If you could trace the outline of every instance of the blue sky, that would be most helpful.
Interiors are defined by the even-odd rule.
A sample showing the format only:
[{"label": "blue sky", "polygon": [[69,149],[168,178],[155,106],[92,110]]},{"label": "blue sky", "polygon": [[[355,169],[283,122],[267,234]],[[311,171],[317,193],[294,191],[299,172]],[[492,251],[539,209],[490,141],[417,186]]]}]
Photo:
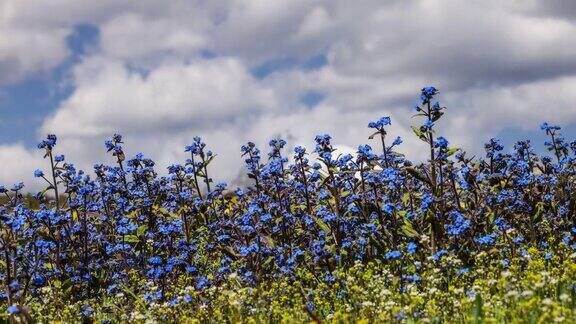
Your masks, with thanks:
[{"label": "blue sky", "polygon": [[[2,88],[2,95],[0,99],[0,109],[3,113],[2,124],[0,131],[1,144],[16,142],[23,142],[29,147],[35,146],[39,138],[38,129],[46,117],[57,109],[60,103],[73,93],[73,85],[67,84],[67,78],[72,67],[80,62],[82,57],[98,46],[99,36],[99,27],[89,24],[78,24],[66,39],[66,45],[71,53],[59,65],[44,73],[32,76],[28,79]],[[273,73],[277,73],[284,70],[299,69],[306,71],[318,69],[327,64],[326,52],[322,52],[302,60],[292,57],[285,57],[270,59],[250,69],[250,73],[256,78],[263,79]],[[319,91],[304,91],[300,97],[300,102],[308,107],[312,108],[322,101],[326,95]],[[218,54],[205,49],[202,54],[203,59],[213,59]]]},{"label": "blue sky", "polygon": [[70,53],[63,61],[48,71],[34,75],[20,82],[3,87],[0,99],[0,110],[2,114],[0,133],[1,144],[16,142],[21,142],[30,147],[34,146],[38,140],[38,129],[41,125],[43,120],[58,107],[59,103],[67,98],[73,91],[72,85],[67,83],[66,79],[72,67],[79,62],[82,56],[89,52],[90,47],[97,46],[98,38],[98,30],[97,26],[80,24],[75,26],[65,41]]},{"label": "blue sky", "polygon": [[539,150],[545,137],[537,126],[544,120],[562,125],[565,138],[576,139],[576,39],[576,5],[563,0],[518,2],[484,1],[465,4],[454,0],[388,1],[364,0],[356,4],[346,1],[223,1],[161,3],[157,2],[101,1],[82,5],[74,1],[32,3],[6,0],[0,20],[0,33],[7,36],[0,40],[0,157],[6,165],[0,173],[0,183],[32,181],[31,172],[42,165],[34,146],[47,131],[59,134],[59,148],[81,167],[89,169],[94,162],[106,160],[101,143],[114,132],[124,133],[132,152],[143,151],[165,165],[183,158],[181,150],[195,135],[202,135],[220,156],[215,167],[224,180],[234,180],[240,172],[238,147],[248,139],[264,145],[270,137],[283,136],[292,144],[310,145],[316,133],[331,132],[341,151],[354,151],[356,146],[367,141],[366,122],[389,114],[393,120],[391,133],[404,137],[403,151],[416,160],[422,158],[419,143],[410,135],[410,113],[421,86],[434,85],[441,89],[441,102],[450,108],[439,129],[454,144],[481,155],[483,141],[499,136],[509,148],[516,139],[530,138]]}]

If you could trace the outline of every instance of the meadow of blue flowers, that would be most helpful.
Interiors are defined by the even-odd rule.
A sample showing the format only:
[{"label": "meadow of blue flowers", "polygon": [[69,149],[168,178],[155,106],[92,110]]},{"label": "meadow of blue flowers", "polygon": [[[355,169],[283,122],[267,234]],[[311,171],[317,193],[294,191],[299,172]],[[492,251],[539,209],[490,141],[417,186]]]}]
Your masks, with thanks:
[{"label": "meadow of blue flowers", "polygon": [[1,285],[0,304],[6,320],[90,320],[113,321],[177,320],[231,321],[251,319],[277,321],[373,320],[400,321],[411,319],[430,320],[506,319],[521,318],[574,320],[576,272],[576,142],[563,139],[560,127],[543,123],[540,128],[550,137],[545,144],[549,154],[537,155],[528,141],[519,141],[508,152],[496,138],[485,144],[485,157],[471,158],[439,134],[438,124],[446,109],[436,101],[437,88],[422,88],[413,131],[430,148],[426,163],[414,163],[398,152],[403,140],[388,134],[389,116],[368,123],[370,144],[359,145],[356,155],[336,154],[329,134],[316,135],[313,151],[299,146],[287,153],[284,139],[272,139],[266,154],[250,142],[240,148],[251,185],[236,190],[214,181],[209,165],[215,156],[199,137],[185,148],[189,158],[184,163],[169,165],[167,176],[158,176],[155,163],[140,153],[130,159],[125,156],[122,136],[116,135],[104,143],[107,151],[115,157],[116,165],[95,165],[93,174],[78,170],[57,151],[57,136],[49,135],[37,147],[45,152],[46,167],[33,173],[47,188],[27,200],[23,184],[0,188],[5,203],[0,207]]}]

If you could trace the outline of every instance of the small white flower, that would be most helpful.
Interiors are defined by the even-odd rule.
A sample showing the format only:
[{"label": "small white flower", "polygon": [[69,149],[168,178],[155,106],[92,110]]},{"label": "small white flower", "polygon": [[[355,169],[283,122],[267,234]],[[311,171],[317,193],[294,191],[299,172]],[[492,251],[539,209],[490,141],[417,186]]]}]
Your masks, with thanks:
[{"label": "small white flower", "polygon": [[559,317],[557,317],[553,319],[553,321],[558,323],[563,322],[565,321],[565,317],[561,316]]},{"label": "small white flower", "polygon": [[374,306],[374,303],[370,301],[364,301],[361,303],[362,307],[369,307]]},{"label": "small white flower", "polygon": [[553,304],[553,300],[549,298],[546,298],[542,300],[542,304],[549,306]]},{"label": "small white flower", "polygon": [[533,295],[533,291],[529,290],[526,290],[522,292],[521,295],[523,297],[529,297]]},{"label": "small white flower", "polygon": [[510,298],[518,296],[518,292],[514,290],[510,290],[512,291],[507,292],[505,296],[508,298]]}]

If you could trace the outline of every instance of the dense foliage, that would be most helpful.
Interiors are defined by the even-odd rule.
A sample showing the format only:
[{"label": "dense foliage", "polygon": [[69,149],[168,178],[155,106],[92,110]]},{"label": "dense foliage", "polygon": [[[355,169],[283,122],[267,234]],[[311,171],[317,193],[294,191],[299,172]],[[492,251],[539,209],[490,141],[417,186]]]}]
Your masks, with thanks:
[{"label": "dense foliage", "polygon": [[313,153],[299,146],[286,156],[283,139],[270,140],[267,157],[251,142],[240,148],[252,186],[234,190],[213,182],[208,167],[215,156],[198,137],[186,149],[190,157],[182,164],[169,165],[166,177],[156,174],[154,162],[141,154],[125,159],[122,136],[116,135],[104,144],[117,161],[115,165],[95,165],[93,175],[82,172],[56,153],[57,136],[50,135],[38,145],[49,162],[48,171],[36,170],[34,175],[48,186],[34,197],[40,206],[32,207],[24,196],[22,183],[0,191],[7,198],[0,210],[1,277],[3,288],[0,299],[5,318],[51,320],[239,320],[307,321],[377,319],[389,321],[513,319],[574,320],[576,297],[576,141],[568,142],[560,135],[560,127],[543,124],[542,129],[551,138],[545,144],[551,156],[535,154],[529,141],[519,141],[508,154],[498,140],[492,138],[486,145],[484,158],[471,158],[437,134],[437,124],[446,110],[435,100],[438,91],[433,87],[423,88],[415,114],[423,122],[412,130],[429,148],[428,162],[414,164],[397,151],[401,138],[389,139],[387,128],[392,122],[387,116],[368,124],[378,148],[360,144],[356,156],[336,154],[329,135],[318,135]]}]

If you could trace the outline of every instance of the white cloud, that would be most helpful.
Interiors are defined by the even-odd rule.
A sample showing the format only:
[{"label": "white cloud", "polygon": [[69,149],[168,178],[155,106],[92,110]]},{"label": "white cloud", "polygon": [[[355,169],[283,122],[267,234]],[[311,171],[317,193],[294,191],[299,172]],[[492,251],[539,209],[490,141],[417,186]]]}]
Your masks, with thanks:
[{"label": "white cloud", "polygon": [[145,75],[132,71],[119,61],[97,57],[88,60],[76,68],[74,75],[75,91],[45,123],[42,132],[57,132],[64,136],[101,136],[119,130],[130,132],[159,132],[185,128],[200,128],[227,120],[234,120],[248,115],[270,111],[280,108],[273,91],[252,78],[240,62],[231,58],[222,58],[200,61],[190,64],[173,62],[162,65]]},{"label": "white cloud", "polygon": [[183,147],[190,143],[194,135],[205,135],[223,151],[238,150],[241,136],[250,130],[249,123],[260,116],[276,114],[282,106],[271,89],[252,77],[238,60],[230,58],[220,58],[200,61],[190,64],[172,62],[162,65],[144,76],[129,69],[119,61],[96,57],[87,60],[76,68],[74,74],[75,91],[52,116],[47,119],[41,129],[41,133],[58,133],[60,140],[59,151],[70,152],[70,157],[84,167],[89,167],[93,161],[102,160],[104,139],[117,131],[126,135],[129,152],[142,151],[160,160],[162,168],[179,157],[184,160]]},{"label": "white cloud", "polygon": [[26,186],[26,189],[36,190],[43,187],[42,180],[34,179],[33,175],[34,169],[41,168],[45,165],[42,159],[42,152],[30,150],[20,144],[12,144],[10,145],[0,145],[0,161],[2,161],[2,166],[0,169],[0,184],[7,187],[20,182],[24,182]]},{"label": "white cloud", "polygon": [[[560,0],[547,6],[537,1],[523,2],[434,0],[411,1],[317,1],[190,1],[186,2],[128,1],[106,1],[80,5],[77,1],[38,2],[7,0],[0,16],[0,31],[13,31],[14,37],[0,38],[0,68],[0,83],[17,80],[51,68],[69,54],[63,41],[77,23],[92,23],[100,29],[100,46],[75,66],[72,75],[74,91],[43,124],[40,133],[55,132],[61,136],[59,148],[86,168],[103,157],[103,139],[117,131],[125,134],[130,152],[143,151],[157,159],[161,167],[185,157],[181,149],[196,135],[202,135],[220,156],[214,166],[224,180],[237,176],[240,161],[239,146],[247,140],[253,140],[264,146],[270,137],[283,134],[292,144],[306,144],[311,150],[314,134],[330,131],[338,145],[355,148],[367,138],[366,122],[384,115],[392,115],[394,124],[390,135],[401,135],[406,141],[402,148],[412,158],[423,158],[421,147],[409,132],[409,125],[419,123],[409,117],[421,86],[433,84],[442,89],[441,98],[449,108],[447,116],[439,123],[441,134],[449,136],[453,144],[474,150],[481,149],[481,143],[506,128],[533,129],[543,119],[565,123],[576,123],[576,112],[573,108],[576,67],[575,20],[559,12]],[[258,80],[248,72],[269,59],[293,58],[299,62],[323,52],[327,53],[328,65],[316,70],[285,69]],[[313,90],[325,94],[325,100],[310,110],[299,102],[302,93]],[[215,60],[202,58],[203,49],[217,53]]]},{"label": "white cloud", "polygon": [[307,14],[299,27],[295,37],[298,38],[304,38],[316,35],[324,31],[329,27],[330,23],[330,19],[329,14],[325,8],[321,6],[315,7]]},{"label": "white cloud", "polygon": [[48,71],[59,63],[68,53],[65,43],[63,39],[66,34],[65,30],[60,28],[49,31],[19,29],[0,25],[0,44],[0,85],[7,84],[13,84],[24,79],[27,76],[33,73],[43,73]]},{"label": "white cloud", "polygon": [[194,55],[205,46],[206,41],[203,35],[197,32],[185,25],[181,25],[177,22],[165,19],[163,20],[152,20],[142,16],[129,13],[113,18],[101,27],[101,38],[102,50],[108,55],[122,59],[137,60],[142,60],[151,59],[150,56],[160,53],[164,55],[171,55],[185,59]]}]

